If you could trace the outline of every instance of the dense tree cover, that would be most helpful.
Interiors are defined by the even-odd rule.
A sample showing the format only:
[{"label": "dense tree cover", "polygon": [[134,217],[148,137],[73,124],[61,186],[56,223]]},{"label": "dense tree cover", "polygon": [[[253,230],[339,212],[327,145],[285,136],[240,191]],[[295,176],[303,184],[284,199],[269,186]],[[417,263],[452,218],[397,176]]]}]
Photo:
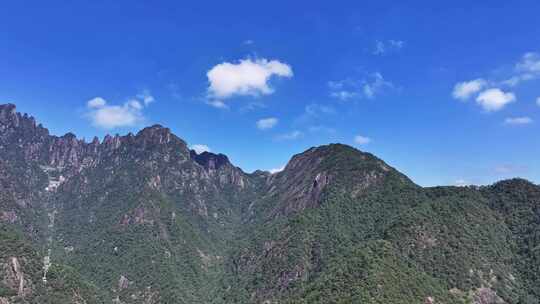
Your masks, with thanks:
[{"label": "dense tree cover", "polygon": [[[231,165],[225,156],[206,153],[202,158],[188,150],[185,143],[160,125],[147,128],[135,135],[108,137],[101,143],[79,141],[71,134],[55,138],[31,119],[13,112],[13,107],[0,106],[0,299],[9,303],[194,303],[481,303],[538,304],[540,299],[540,187],[524,180],[510,180],[483,187],[420,187],[373,155],[339,144],[316,147],[294,156],[283,172],[275,174],[260,172],[247,174]],[[14,257],[24,275],[25,293],[19,296],[19,275],[14,270]],[[50,254],[52,264],[45,284],[42,280],[44,256]]]}]

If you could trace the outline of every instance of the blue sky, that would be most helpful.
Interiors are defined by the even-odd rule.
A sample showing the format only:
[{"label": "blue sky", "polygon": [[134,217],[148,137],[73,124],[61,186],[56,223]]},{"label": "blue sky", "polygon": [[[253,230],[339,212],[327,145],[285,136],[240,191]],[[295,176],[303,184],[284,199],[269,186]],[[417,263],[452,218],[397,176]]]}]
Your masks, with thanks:
[{"label": "blue sky", "polygon": [[423,185],[460,184],[483,184],[518,175],[540,183],[540,20],[537,16],[540,6],[539,1],[453,1],[445,3],[438,1],[307,1],[274,1],[258,5],[251,1],[107,1],[11,1],[0,6],[0,103],[14,102],[20,111],[31,113],[57,136],[71,131],[86,139],[107,134],[135,132],[147,125],[158,123],[166,126],[190,144],[227,154],[235,164],[247,171],[281,168],[292,155],[313,146],[334,142],[341,142],[375,154]]}]

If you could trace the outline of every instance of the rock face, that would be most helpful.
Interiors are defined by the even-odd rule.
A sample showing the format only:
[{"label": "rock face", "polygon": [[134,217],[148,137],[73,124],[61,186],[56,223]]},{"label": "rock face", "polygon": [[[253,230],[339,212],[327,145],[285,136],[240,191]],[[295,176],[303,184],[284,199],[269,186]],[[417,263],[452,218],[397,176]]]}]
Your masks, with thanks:
[{"label": "rock face", "polygon": [[17,113],[14,104],[0,105],[0,286],[0,303],[367,303],[534,303],[540,299],[540,261],[538,257],[540,222],[540,186],[521,180],[506,181],[487,187],[454,188],[450,187],[422,188],[375,156],[341,144],[314,147],[294,156],[283,170],[275,174],[259,171],[249,174],[234,166],[225,155],[206,152],[197,154],[167,128],[157,125],[144,128],[136,134],[107,136],[87,142],[70,133],[62,136],[53,136],[30,115]]},{"label": "rock face", "polygon": [[25,275],[22,268],[18,258],[16,257],[11,257],[8,261],[8,263],[3,264],[3,271],[2,269],[3,277],[3,284],[10,289],[15,292],[18,297],[23,297],[30,292],[31,288],[28,283],[25,279]]}]

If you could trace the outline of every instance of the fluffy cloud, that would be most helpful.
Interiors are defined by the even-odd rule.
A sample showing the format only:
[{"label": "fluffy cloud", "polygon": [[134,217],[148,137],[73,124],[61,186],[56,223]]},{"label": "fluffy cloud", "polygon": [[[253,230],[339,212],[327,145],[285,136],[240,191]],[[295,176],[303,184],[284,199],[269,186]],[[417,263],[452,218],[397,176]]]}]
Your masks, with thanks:
[{"label": "fluffy cloud", "polygon": [[92,125],[96,127],[108,130],[121,127],[130,127],[138,124],[144,122],[144,117],[142,112],[145,106],[154,101],[154,97],[147,91],[137,95],[137,98],[133,98],[120,105],[109,105],[105,99],[101,97],[95,97],[87,102],[87,107],[88,111],[86,115],[91,121]]},{"label": "fluffy cloud", "polygon": [[249,95],[253,96],[273,94],[274,90],[269,86],[269,80],[273,77],[282,77],[289,78],[293,76],[292,68],[288,64],[275,60],[268,60],[264,59],[243,59],[236,63],[226,62],[221,63],[210,69],[207,73],[209,83],[208,92],[210,98],[221,101],[234,96],[242,96]]},{"label": "fluffy cloud", "polygon": [[474,80],[457,83],[454,87],[452,94],[452,96],[456,99],[462,100],[466,100],[481,90],[487,85],[487,81],[483,79],[479,78]]},{"label": "fluffy cloud", "polygon": [[278,119],[273,117],[268,117],[270,118],[266,118],[258,120],[256,123],[257,128],[261,130],[265,130],[273,128],[278,122]]},{"label": "fluffy cloud", "polygon": [[294,140],[302,138],[304,135],[304,133],[300,131],[296,130],[295,130],[288,133],[282,134],[277,136],[276,139],[279,140]]},{"label": "fluffy cloud", "polygon": [[98,108],[102,107],[106,105],[106,101],[103,98],[99,97],[95,97],[87,102],[87,107],[90,108]]},{"label": "fluffy cloud", "polygon": [[361,136],[363,135],[358,135],[354,137],[354,142],[359,145],[364,145],[368,144],[372,141],[369,137]]},{"label": "fluffy cloud", "polygon": [[532,119],[529,117],[510,117],[505,119],[505,124],[510,125],[524,125],[533,123],[533,119]]},{"label": "fluffy cloud", "polygon": [[193,145],[189,148],[193,150],[198,154],[200,154],[204,152],[210,152],[211,150],[207,145],[201,144],[195,144]]},{"label": "fluffy cloud", "polygon": [[488,89],[480,93],[476,99],[476,101],[484,110],[489,111],[497,111],[501,109],[510,103],[515,101],[516,99],[515,95],[510,92],[505,93],[501,89],[495,88],[491,88],[493,89]]}]

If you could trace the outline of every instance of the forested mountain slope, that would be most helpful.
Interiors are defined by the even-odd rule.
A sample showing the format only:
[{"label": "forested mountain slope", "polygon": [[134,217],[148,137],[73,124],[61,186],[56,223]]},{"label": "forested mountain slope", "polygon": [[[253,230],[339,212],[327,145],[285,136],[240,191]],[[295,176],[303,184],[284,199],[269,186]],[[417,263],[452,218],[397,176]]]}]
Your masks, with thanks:
[{"label": "forested mountain slope", "polygon": [[17,113],[13,104],[0,105],[0,303],[400,303],[540,303],[540,187],[525,180],[513,179],[482,187],[446,187],[422,188],[375,156],[338,144],[315,147],[293,157],[283,171],[275,174],[259,171],[249,174],[234,166],[225,155],[190,151],[184,141],[162,126],[154,125],[134,134],[111,136],[86,142],[71,134],[53,136],[30,116]]}]

